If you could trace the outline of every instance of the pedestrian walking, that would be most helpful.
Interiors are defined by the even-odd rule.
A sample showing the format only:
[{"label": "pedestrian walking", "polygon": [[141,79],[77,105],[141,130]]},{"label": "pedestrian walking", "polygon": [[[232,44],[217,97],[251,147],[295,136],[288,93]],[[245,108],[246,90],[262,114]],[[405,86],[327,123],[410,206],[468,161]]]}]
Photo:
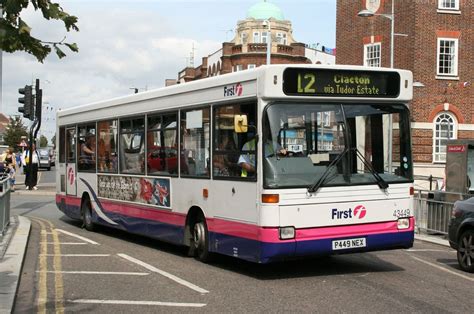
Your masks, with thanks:
[{"label": "pedestrian walking", "polygon": [[29,167],[30,155],[30,150],[28,147],[23,154],[22,162],[25,175],[25,185],[27,190],[37,190],[38,167],[39,165],[39,155],[36,149],[35,142],[32,145],[32,153],[31,164],[32,162],[31,168]]}]

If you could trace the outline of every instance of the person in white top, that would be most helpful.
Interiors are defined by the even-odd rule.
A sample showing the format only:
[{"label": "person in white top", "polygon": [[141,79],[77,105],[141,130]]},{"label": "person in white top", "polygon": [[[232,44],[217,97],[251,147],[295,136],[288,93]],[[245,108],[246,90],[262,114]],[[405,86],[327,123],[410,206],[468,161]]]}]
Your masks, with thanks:
[{"label": "person in white top", "polygon": [[22,156],[22,164],[24,165],[25,181],[25,185],[27,190],[37,190],[38,167],[39,163],[39,155],[36,149],[36,146],[34,142],[32,145],[32,154],[33,158],[31,159],[32,165],[31,170],[30,172],[29,165],[29,154],[30,152],[28,147],[23,153]]}]

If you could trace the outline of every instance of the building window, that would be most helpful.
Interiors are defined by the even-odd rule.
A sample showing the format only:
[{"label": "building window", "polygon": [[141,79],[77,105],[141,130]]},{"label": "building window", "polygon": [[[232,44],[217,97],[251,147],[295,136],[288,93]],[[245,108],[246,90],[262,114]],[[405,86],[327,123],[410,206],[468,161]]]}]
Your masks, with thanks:
[{"label": "building window", "polygon": [[381,44],[379,43],[376,43],[372,44],[364,45],[364,66],[373,67],[380,67],[381,65]]},{"label": "building window", "polygon": [[235,65],[234,70],[234,72],[242,71],[243,69],[243,65]]},{"label": "building window", "polygon": [[256,65],[254,64],[248,64],[247,69],[252,69],[256,68]]},{"label": "building window", "polygon": [[263,33],[262,31],[261,39],[261,43],[267,43],[268,39],[268,32],[264,31]]},{"label": "building window", "polygon": [[436,117],[434,123],[434,134],[433,138],[434,142],[433,147],[433,162],[446,162],[446,148],[447,140],[457,138],[457,131],[455,118],[450,113],[443,112]]},{"label": "building window", "polygon": [[241,33],[241,42],[242,44],[246,44],[247,42],[247,33]]},{"label": "building window", "polygon": [[438,7],[439,9],[448,10],[459,10],[459,0],[438,0]]},{"label": "building window", "polygon": [[438,60],[437,75],[446,76],[458,76],[457,60],[458,62],[458,39],[446,38],[438,38]]},{"label": "building window", "polygon": [[280,44],[287,45],[287,40],[286,33],[277,33],[277,42]]},{"label": "building window", "polygon": [[260,33],[258,32],[254,32],[253,35],[253,43],[260,43]]}]

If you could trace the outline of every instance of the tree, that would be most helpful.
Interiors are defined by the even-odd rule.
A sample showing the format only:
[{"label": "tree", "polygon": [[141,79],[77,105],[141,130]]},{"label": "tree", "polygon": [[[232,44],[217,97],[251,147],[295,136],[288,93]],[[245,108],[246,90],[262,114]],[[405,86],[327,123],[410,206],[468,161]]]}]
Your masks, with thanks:
[{"label": "tree", "polygon": [[31,29],[20,16],[22,11],[28,7],[31,3],[35,11],[40,10],[45,20],[59,20],[63,22],[66,29],[69,33],[70,30],[79,31],[77,24],[78,18],[67,13],[62,8],[58,3],[52,3],[51,0],[0,0],[0,6],[3,10],[0,22],[0,49],[6,52],[24,51],[36,57],[39,62],[42,62],[51,51],[52,46],[60,59],[67,56],[59,46],[65,46],[74,52],[78,52],[78,48],[76,43],[65,43],[65,36],[61,41],[55,42],[48,42],[31,36]]},{"label": "tree", "polygon": [[47,147],[48,143],[48,138],[47,140],[46,136],[42,135],[40,137],[40,147],[42,148]]},{"label": "tree", "polygon": [[55,133],[51,140],[51,142],[54,148],[56,147],[56,135]]},{"label": "tree", "polygon": [[28,134],[27,129],[19,115],[14,117],[10,117],[9,123],[6,127],[6,132],[4,138],[5,144],[13,148],[16,152],[21,148],[17,145],[20,144],[22,139],[22,136],[27,137]]}]

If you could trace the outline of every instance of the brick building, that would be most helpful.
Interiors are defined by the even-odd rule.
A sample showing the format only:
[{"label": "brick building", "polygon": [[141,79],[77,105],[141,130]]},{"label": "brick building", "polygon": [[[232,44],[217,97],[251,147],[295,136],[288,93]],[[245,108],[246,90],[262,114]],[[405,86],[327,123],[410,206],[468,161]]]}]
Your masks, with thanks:
[{"label": "brick building", "polygon": [[[415,82],[414,97],[411,106],[413,149],[416,175],[432,175],[436,177],[444,177],[446,142],[447,138],[474,139],[474,47],[474,11],[474,0],[337,0],[336,44],[337,50],[336,64],[347,64],[390,67],[390,45],[392,2],[394,1],[394,67],[412,70]],[[376,14],[371,17],[359,17],[361,10],[370,10]]]},{"label": "brick building", "polygon": [[187,67],[178,74],[178,80],[166,80],[166,85],[171,85],[177,83],[182,83],[213,76],[254,68],[266,64],[267,44],[271,36],[271,64],[335,64],[335,57],[332,51],[323,47],[311,47],[294,39],[291,21],[285,19],[282,11],[274,4],[264,0],[257,3],[249,8],[245,19],[237,22],[233,39],[229,42],[224,42],[221,49],[203,58],[201,65],[194,67]]}]

